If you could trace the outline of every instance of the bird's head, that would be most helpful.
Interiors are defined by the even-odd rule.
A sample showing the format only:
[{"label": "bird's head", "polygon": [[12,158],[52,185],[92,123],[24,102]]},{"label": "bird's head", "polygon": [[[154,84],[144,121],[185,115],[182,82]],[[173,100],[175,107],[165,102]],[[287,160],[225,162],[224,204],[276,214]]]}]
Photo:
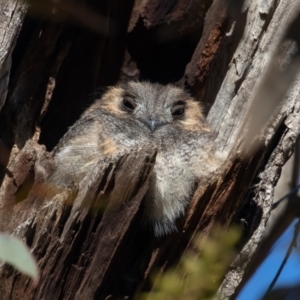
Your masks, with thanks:
[{"label": "bird's head", "polygon": [[174,126],[182,129],[196,131],[200,130],[209,131],[208,127],[201,109],[200,104],[196,101],[184,90],[173,85],[166,85],[154,84],[147,82],[136,82],[132,81],[125,84],[115,87],[110,88],[102,98],[99,104],[104,109],[110,113],[115,114],[122,118],[128,118],[135,121],[145,128],[152,132],[159,130],[167,126]]}]

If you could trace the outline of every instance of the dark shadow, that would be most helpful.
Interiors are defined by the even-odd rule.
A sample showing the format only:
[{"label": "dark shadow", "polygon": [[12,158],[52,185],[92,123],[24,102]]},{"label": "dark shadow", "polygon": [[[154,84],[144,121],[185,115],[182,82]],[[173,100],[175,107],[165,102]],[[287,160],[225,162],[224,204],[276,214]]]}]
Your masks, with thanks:
[{"label": "dark shadow", "polygon": [[187,63],[189,62],[201,36],[203,28],[203,18],[191,26],[184,27],[186,20],[174,22],[167,24],[165,23],[149,29],[145,27],[143,19],[140,19],[132,32],[128,34],[127,44],[128,50],[134,61],[136,61],[141,74],[140,79],[154,82],[158,82],[162,84],[166,84],[178,81],[183,76]]}]

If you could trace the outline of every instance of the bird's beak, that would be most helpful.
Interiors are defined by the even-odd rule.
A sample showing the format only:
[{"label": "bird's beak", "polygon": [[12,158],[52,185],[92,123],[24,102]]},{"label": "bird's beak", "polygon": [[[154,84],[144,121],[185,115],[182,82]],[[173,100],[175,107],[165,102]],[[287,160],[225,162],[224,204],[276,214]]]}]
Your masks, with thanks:
[{"label": "bird's beak", "polygon": [[154,131],[157,127],[159,122],[156,120],[148,120],[147,122],[147,126],[149,127],[151,131]]},{"label": "bird's beak", "polygon": [[157,119],[153,119],[152,118],[148,119],[140,119],[152,132],[156,130],[159,127],[165,124],[164,122],[158,121]]}]

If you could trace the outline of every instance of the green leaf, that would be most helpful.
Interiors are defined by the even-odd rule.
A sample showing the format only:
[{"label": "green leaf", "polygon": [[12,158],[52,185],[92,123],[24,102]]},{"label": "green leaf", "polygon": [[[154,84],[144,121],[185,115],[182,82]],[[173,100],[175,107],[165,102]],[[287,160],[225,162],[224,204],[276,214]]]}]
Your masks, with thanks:
[{"label": "green leaf", "polygon": [[22,241],[17,238],[4,233],[0,233],[0,259],[6,263],[10,264],[20,272],[29,276],[33,279],[36,284],[39,278],[39,272],[36,261],[33,256],[30,252],[30,250]]}]

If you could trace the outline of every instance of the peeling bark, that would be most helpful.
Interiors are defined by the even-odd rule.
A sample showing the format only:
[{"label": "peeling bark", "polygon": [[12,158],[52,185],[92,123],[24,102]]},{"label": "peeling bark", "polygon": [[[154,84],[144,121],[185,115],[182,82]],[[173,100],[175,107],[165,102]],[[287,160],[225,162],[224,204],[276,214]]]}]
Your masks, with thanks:
[{"label": "peeling bark", "polygon": [[12,51],[15,45],[26,11],[26,5],[19,1],[8,1],[2,0],[0,3],[1,8],[0,13],[0,53],[0,111],[5,103],[6,95],[7,97],[9,78],[11,66],[11,59]]},{"label": "peeling bark", "polygon": [[[226,228],[233,222],[246,224],[244,228],[246,244],[232,265],[220,289],[222,299],[234,298],[249,262],[262,238],[272,203],[273,191],[283,166],[292,153],[300,131],[299,92],[299,73],[289,69],[292,63],[297,63],[299,40],[290,31],[293,17],[297,25],[299,6],[297,1],[262,0],[240,1],[238,7],[231,0],[226,4],[223,0],[165,1],[114,1],[86,2],[87,10],[81,5],[82,14],[77,14],[68,6],[47,2],[47,11],[37,20],[31,18],[29,12],[23,20],[26,5],[12,2],[1,10],[5,23],[0,54],[1,94],[0,105],[0,162],[2,169],[0,176],[0,230],[15,234],[25,241],[36,257],[42,273],[40,283],[35,290],[28,279],[6,266],[0,268],[0,291],[3,299],[111,299],[131,297],[148,288],[151,271],[158,268],[162,274],[169,266],[177,265],[179,257],[192,247],[192,238],[197,234],[207,238],[216,221]],[[178,232],[157,240],[143,222],[143,199],[155,161],[156,150],[146,145],[107,164],[99,163],[79,185],[62,191],[47,184],[47,178],[54,168],[50,151],[90,102],[88,96],[98,85],[114,85],[121,78],[139,78],[163,83],[172,82],[187,86],[203,103],[216,138],[217,147],[225,161],[216,174],[208,180],[199,182],[185,216],[178,221]],[[273,95],[268,85],[278,86],[284,82],[283,94]],[[92,9],[94,17],[85,24],[85,18]],[[260,120],[259,110],[266,110],[267,114]],[[92,21],[97,15],[101,21],[98,25]],[[17,35],[23,21],[23,26],[18,39]],[[101,22],[102,30],[95,30]],[[34,6],[28,10],[34,12]]]},{"label": "peeling bark", "polygon": [[[8,299],[13,287],[13,295],[11,299],[18,299],[18,295],[23,294],[22,299],[59,299],[63,294],[65,299],[91,299],[102,298],[110,291],[114,289],[114,284],[122,279],[126,275],[124,271],[132,254],[126,246],[127,240],[134,242],[134,233],[138,228],[137,224],[141,222],[140,205],[148,187],[150,177],[155,160],[156,149],[143,149],[144,151],[132,152],[120,158],[117,162],[105,164],[101,161],[86,177],[80,184],[78,189],[68,189],[55,194],[55,187],[48,186],[45,175],[51,174],[52,161],[51,156],[43,147],[29,141],[11,163],[10,172],[16,174],[15,168],[23,164],[23,172],[16,177],[7,176],[4,181],[1,198],[1,229],[12,232],[23,239],[32,249],[42,271],[40,283],[36,289],[30,285],[30,280],[24,276],[17,276],[13,274],[11,268],[4,266],[1,271],[1,280],[5,281],[5,285],[0,285],[2,299]],[[30,191],[29,196],[21,198],[20,187]],[[34,184],[31,189],[26,183],[29,176],[33,177]],[[129,236],[126,231],[130,231],[133,235]],[[126,254],[127,260],[123,259]]]}]

